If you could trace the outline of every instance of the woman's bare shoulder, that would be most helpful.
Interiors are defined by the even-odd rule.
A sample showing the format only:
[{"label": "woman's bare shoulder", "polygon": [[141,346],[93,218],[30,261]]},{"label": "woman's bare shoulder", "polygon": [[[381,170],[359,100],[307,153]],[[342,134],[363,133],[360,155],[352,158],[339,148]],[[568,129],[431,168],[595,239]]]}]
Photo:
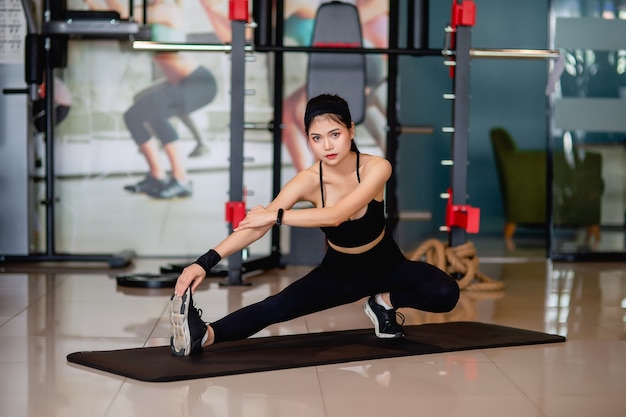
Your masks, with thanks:
[{"label": "woman's bare shoulder", "polygon": [[284,185],[283,190],[288,189],[297,192],[301,199],[314,203],[317,201],[320,187],[319,178],[319,168],[317,164],[310,167],[299,172],[290,180]]},{"label": "woman's bare shoulder", "polygon": [[360,164],[363,170],[366,171],[373,169],[391,170],[391,164],[386,158],[374,155],[368,154],[361,154],[360,157],[362,162]]}]

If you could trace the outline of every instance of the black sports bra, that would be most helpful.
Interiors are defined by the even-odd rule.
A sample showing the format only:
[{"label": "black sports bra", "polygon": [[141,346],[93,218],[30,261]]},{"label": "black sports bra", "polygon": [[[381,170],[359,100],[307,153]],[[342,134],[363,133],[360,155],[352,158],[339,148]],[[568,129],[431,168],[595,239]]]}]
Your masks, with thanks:
[{"label": "black sports bra", "polygon": [[[337,246],[349,248],[362,246],[373,241],[383,232],[385,225],[384,202],[372,199],[368,204],[367,209],[364,215],[358,219],[346,221],[335,227],[320,227],[325,234],[328,241]],[[322,207],[325,206],[323,185],[322,178],[322,164],[320,160],[319,170],[320,174],[320,183],[322,202]],[[359,154],[357,151],[357,179],[360,184],[359,165]]]}]

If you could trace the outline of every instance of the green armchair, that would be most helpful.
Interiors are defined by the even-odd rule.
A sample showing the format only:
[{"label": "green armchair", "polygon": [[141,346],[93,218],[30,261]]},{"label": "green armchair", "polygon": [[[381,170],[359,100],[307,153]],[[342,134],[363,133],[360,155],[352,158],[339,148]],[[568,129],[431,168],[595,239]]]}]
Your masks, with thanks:
[{"label": "green armchair", "polygon": [[[510,134],[502,127],[495,127],[490,132],[491,140],[496,162],[504,208],[505,219],[504,238],[510,241],[518,225],[531,226],[546,226],[546,154],[545,150],[525,150],[519,149]],[[601,197],[604,187],[602,175],[602,156],[597,153],[587,152],[583,158],[573,155],[573,161],[567,162],[565,152],[555,151],[553,155],[553,216],[555,225],[566,227],[586,227],[588,239],[593,237],[599,242],[600,234]]]}]

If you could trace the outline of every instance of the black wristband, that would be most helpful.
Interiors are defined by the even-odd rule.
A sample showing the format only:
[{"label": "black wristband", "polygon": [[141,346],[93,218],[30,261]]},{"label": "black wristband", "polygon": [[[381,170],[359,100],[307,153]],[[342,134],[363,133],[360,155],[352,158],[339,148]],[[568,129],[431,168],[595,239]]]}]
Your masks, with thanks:
[{"label": "black wristband", "polygon": [[285,211],[281,208],[278,209],[278,210],[276,222],[276,225],[280,226],[282,224],[282,220],[284,212]]},{"label": "black wristband", "polygon": [[194,263],[202,267],[207,275],[213,266],[220,262],[221,258],[220,254],[213,249],[211,249],[206,253],[198,258]]}]

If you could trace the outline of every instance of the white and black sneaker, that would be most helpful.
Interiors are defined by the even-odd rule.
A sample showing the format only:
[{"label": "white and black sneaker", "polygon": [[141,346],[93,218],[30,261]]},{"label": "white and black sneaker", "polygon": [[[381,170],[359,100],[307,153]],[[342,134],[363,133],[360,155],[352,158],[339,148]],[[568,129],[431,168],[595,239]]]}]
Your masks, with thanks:
[{"label": "white and black sneaker", "polygon": [[189,287],[181,297],[172,294],[170,305],[170,312],[171,334],[170,345],[172,354],[178,356],[186,356],[199,354],[203,353],[202,340],[207,330],[207,325],[201,318],[202,311],[194,307],[192,297],[191,290]]},{"label": "white and black sneaker", "polygon": [[192,193],[192,189],[191,182],[183,183],[172,177],[168,182],[163,185],[160,189],[155,189],[146,192],[147,195],[153,198],[162,200],[166,199],[183,198],[191,197]]},{"label": "white and black sneaker", "polygon": [[406,335],[400,323],[399,325],[395,316],[399,316],[404,324],[404,316],[394,309],[387,309],[376,302],[374,296],[370,296],[364,304],[364,309],[366,314],[371,320],[375,326],[375,333],[378,338],[402,338]]},{"label": "white and black sneaker", "polygon": [[124,186],[124,189],[129,192],[135,194],[139,194],[146,193],[148,194],[161,192],[160,191],[169,183],[170,179],[159,179],[155,177],[148,173],[142,180],[134,184]]}]

